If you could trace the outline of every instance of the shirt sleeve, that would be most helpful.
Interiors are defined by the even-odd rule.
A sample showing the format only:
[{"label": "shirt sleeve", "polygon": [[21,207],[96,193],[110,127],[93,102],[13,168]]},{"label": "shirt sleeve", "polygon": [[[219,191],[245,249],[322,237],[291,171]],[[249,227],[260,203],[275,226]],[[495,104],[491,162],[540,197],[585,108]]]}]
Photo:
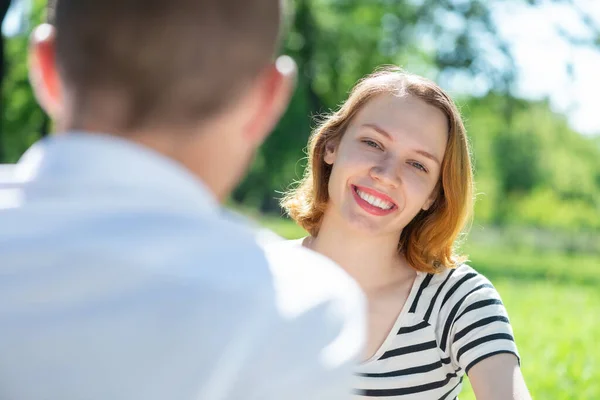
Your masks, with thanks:
[{"label": "shirt sleeve", "polygon": [[458,309],[449,334],[450,351],[453,362],[468,374],[471,368],[478,363],[494,355],[506,353],[515,355],[520,363],[520,358],[515,341],[513,332],[507,312],[497,291],[486,278],[479,274],[476,278],[471,281],[473,287]]}]

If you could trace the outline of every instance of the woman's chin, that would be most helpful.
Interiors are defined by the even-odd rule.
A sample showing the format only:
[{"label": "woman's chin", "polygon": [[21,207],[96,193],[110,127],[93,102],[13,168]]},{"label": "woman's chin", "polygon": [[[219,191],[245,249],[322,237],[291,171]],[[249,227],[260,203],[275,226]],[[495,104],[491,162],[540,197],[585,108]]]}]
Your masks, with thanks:
[{"label": "woman's chin", "polygon": [[357,215],[353,213],[346,216],[345,220],[346,220],[348,228],[356,233],[361,234],[367,236],[376,236],[388,234],[389,226],[384,221],[375,219],[371,216]]}]

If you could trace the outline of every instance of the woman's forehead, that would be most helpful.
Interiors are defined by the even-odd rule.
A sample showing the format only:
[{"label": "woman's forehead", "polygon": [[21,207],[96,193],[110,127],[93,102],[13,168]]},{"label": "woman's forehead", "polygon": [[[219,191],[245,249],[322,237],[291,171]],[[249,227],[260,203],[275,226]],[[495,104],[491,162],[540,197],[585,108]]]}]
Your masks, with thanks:
[{"label": "woman's forehead", "polygon": [[443,111],[415,96],[408,95],[400,96],[387,94],[377,96],[367,102],[357,114],[351,123],[354,130],[371,129],[375,127],[389,135],[391,140],[403,140],[412,139],[435,149],[439,147],[439,151],[443,152],[447,138],[448,124],[448,119]]}]

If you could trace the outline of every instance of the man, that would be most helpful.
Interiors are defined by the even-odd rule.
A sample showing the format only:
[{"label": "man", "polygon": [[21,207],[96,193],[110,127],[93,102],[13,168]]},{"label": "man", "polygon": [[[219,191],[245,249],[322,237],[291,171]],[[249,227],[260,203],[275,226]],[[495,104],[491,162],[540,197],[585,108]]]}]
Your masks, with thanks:
[{"label": "man", "polygon": [[261,244],[264,238],[225,216],[218,205],[239,181],[255,151],[280,118],[292,92],[295,68],[289,57],[271,61],[277,46],[280,16],[279,0],[59,0],[51,9],[53,24],[39,26],[32,36],[30,72],[35,93],[61,133],[35,144],[15,166],[13,175],[0,186],[0,399],[45,399],[144,399],[347,399],[352,369],[363,343],[363,299],[355,283],[328,260],[306,250]]}]

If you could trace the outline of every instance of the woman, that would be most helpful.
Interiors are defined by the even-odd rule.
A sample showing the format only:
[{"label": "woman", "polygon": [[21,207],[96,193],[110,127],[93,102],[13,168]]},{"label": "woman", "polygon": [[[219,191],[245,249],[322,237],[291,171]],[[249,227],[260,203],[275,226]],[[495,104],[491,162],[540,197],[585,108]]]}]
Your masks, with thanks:
[{"label": "woman", "polygon": [[299,186],[285,195],[282,204],[292,218],[311,234],[298,243],[330,257],[344,268],[362,287],[369,302],[368,340],[363,361],[357,370],[356,395],[369,398],[454,399],[460,393],[463,376],[468,375],[477,399],[530,399],[519,366],[519,358],[506,311],[497,292],[487,279],[463,263],[465,259],[454,252],[454,247],[472,211],[473,181],[468,141],[459,111],[446,93],[433,82],[389,67],[376,72],[357,83],[344,105],[316,129],[309,142],[309,166]]}]

